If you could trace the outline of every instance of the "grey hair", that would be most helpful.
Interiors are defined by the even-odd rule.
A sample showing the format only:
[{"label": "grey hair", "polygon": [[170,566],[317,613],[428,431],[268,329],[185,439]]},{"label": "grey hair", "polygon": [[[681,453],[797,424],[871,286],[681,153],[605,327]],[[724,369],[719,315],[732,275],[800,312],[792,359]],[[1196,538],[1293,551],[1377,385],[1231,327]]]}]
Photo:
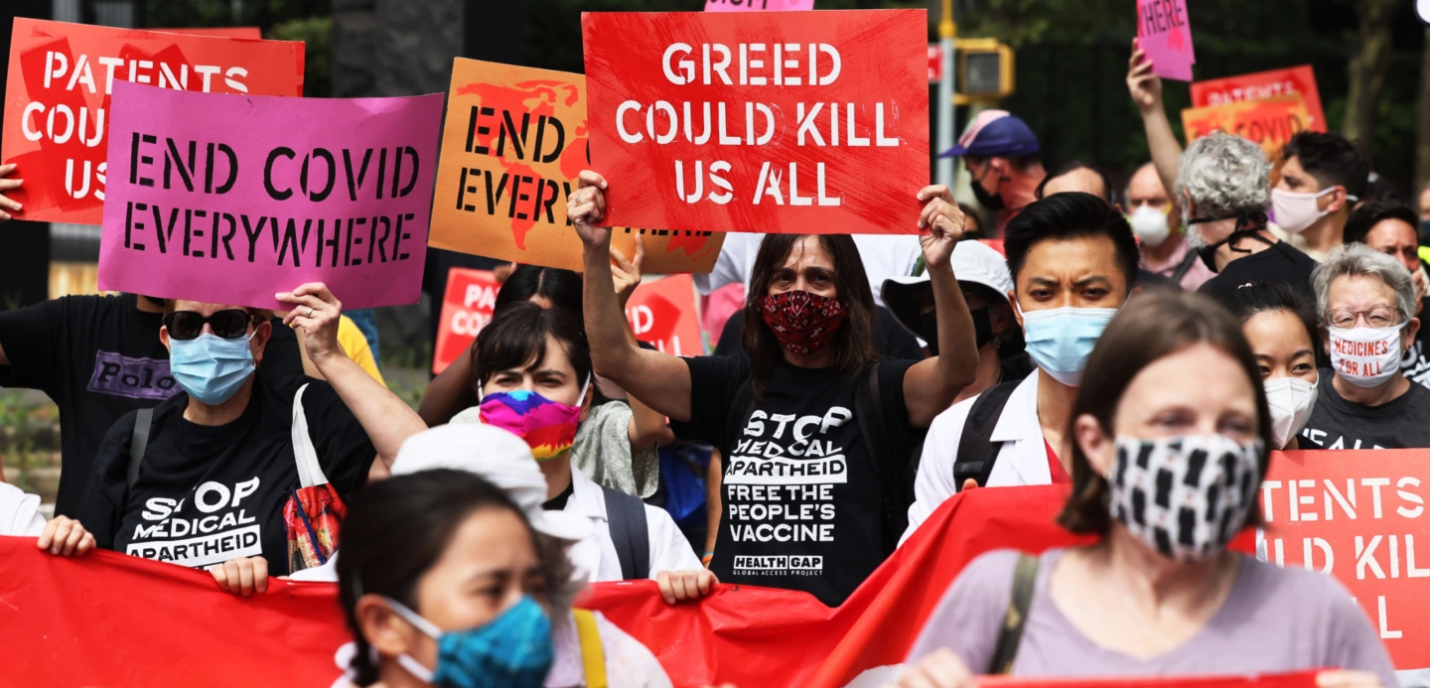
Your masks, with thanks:
[{"label": "grey hair", "polygon": [[1272,166],[1260,146],[1242,137],[1218,131],[1192,141],[1180,158],[1174,192],[1179,202],[1187,192],[1201,217],[1226,217],[1242,212],[1265,212],[1270,206],[1270,173]]},{"label": "grey hair", "polygon": [[1415,291],[1411,273],[1392,257],[1360,243],[1351,243],[1336,248],[1330,251],[1312,273],[1312,284],[1315,291],[1318,315],[1324,322],[1327,318],[1329,307],[1329,291],[1334,278],[1342,276],[1366,276],[1377,277],[1396,292],[1397,306],[1401,316],[1401,322],[1407,322],[1414,314]]}]

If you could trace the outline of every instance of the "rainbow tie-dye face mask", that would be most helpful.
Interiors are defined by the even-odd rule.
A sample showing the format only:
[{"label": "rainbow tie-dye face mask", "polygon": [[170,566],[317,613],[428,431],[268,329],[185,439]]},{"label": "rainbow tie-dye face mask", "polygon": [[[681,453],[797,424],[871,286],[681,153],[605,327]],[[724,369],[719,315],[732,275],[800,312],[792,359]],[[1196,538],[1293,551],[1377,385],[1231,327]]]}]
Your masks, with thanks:
[{"label": "rainbow tie-dye face mask", "polygon": [[[535,392],[526,390],[514,390],[510,392],[494,392],[483,396],[480,405],[480,417],[483,423],[509,431],[525,440],[537,461],[551,460],[564,455],[573,445],[583,406],[563,404],[549,399]],[[585,385],[579,398],[585,399]]]}]

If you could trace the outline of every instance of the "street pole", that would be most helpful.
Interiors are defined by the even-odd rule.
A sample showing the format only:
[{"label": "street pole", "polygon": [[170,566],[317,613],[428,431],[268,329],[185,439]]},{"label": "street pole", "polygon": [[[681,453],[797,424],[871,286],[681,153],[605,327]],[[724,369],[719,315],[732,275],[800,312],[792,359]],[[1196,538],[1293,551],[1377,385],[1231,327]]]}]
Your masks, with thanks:
[{"label": "street pole", "polygon": [[[952,0],[942,0],[942,15],[939,25],[940,44],[942,56],[942,77],[939,84],[938,94],[937,150],[940,154],[953,146],[955,139],[955,121],[953,101],[954,87],[954,59],[956,28],[953,13]],[[937,163],[937,183],[952,188],[954,180],[954,160],[950,158],[938,158]]]}]

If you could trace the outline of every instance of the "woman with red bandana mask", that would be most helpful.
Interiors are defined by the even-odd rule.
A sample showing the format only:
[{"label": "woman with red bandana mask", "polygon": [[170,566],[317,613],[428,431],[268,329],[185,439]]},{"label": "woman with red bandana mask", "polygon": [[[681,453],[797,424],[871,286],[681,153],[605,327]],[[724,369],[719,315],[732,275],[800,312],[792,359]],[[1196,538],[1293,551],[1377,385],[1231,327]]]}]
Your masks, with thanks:
[{"label": "woman with red bandana mask", "polygon": [[963,233],[964,218],[945,186],[931,186],[919,191],[921,243],[934,291],[942,355],[920,361],[881,360],[872,345],[874,303],[859,253],[849,235],[770,234],[759,249],[746,302],[743,346],[750,356],[681,358],[638,348],[628,340],[610,278],[610,229],[594,226],[604,218],[606,179],[586,170],[568,201],[568,214],[584,244],[586,326],[595,370],[677,423],[682,437],[711,442],[725,459],[720,496],[721,519],[710,568],[722,582],[805,590],[828,605],[838,605],[892,552],[904,527],[912,477],[911,454],[920,434],[975,376],[978,361],[972,320],[950,264],[950,254]]}]

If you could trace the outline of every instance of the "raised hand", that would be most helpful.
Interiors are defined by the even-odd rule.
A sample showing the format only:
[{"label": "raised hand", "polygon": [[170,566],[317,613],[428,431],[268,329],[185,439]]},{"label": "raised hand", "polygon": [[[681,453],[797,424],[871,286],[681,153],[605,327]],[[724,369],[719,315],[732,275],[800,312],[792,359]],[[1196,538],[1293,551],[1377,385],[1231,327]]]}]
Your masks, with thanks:
[{"label": "raised hand", "polygon": [[918,227],[929,232],[920,236],[920,242],[924,255],[926,265],[931,268],[946,266],[957,242],[962,239],[965,228],[965,217],[955,202],[949,189],[942,185],[931,185],[919,191],[917,197],[919,201],[925,203],[920,216]]},{"label": "raised hand", "polygon": [[645,257],[645,252],[642,235],[636,232],[635,237],[635,257],[629,261],[625,258],[624,254],[614,247],[610,248],[611,267],[615,289],[623,311],[629,301],[636,287],[642,282],[642,267]]},{"label": "raised hand", "polygon": [[595,226],[605,218],[606,204],[603,193],[608,184],[602,176],[594,171],[586,170],[579,173],[577,188],[568,198],[567,209],[568,218],[572,220],[578,234],[586,246],[599,249],[609,245],[611,233],[609,228]]},{"label": "raised hand", "polygon": [[1153,72],[1153,63],[1139,46],[1138,40],[1134,38],[1132,43],[1133,51],[1129,61],[1129,69],[1126,81],[1133,101],[1143,113],[1162,108],[1162,82],[1160,77]]},{"label": "raised hand", "polygon": [[323,283],[306,283],[291,292],[278,293],[275,297],[278,301],[294,305],[284,320],[285,325],[302,328],[304,344],[310,359],[316,363],[334,354],[345,356],[337,340],[337,334],[341,312],[341,303]]},{"label": "raised hand", "polygon": [[23,183],[23,179],[8,179],[10,175],[14,173],[17,167],[15,163],[0,165],[0,222],[13,219],[11,213],[19,213],[22,209],[22,205],[14,200],[7,198],[3,192],[21,187]]}]

